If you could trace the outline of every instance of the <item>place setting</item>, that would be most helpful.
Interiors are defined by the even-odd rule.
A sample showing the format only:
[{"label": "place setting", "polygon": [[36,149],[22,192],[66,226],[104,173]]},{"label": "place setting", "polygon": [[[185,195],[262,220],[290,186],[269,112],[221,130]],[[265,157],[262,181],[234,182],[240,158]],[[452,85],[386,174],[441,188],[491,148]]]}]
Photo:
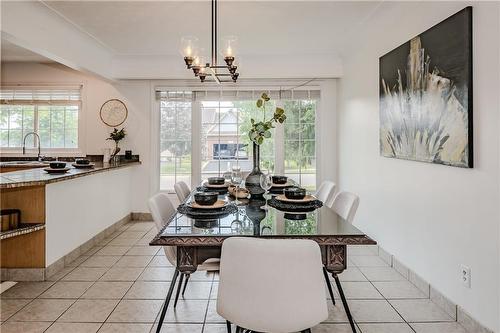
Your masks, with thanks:
[{"label": "place setting", "polygon": [[198,191],[207,192],[216,192],[220,194],[226,194],[228,191],[228,187],[230,186],[230,182],[223,177],[216,176],[214,177],[208,177],[208,179],[203,182],[197,189]]},{"label": "place setting", "polygon": [[295,183],[286,176],[280,175],[273,175],[272,178],[271,176],[272,180],[271,188],[269,189],[269,193],[274,194],[282,194],[284,189],[286,188],[293,187]]},{"label": "place setting", "polygon": [[95,165],[95,163],[91,163],[89,159],[85,158],[77,158],[73,164],[72,162],[72,166],[75,168],[80,169],[92,169]]},{"label": "place setting", "polygon": [[289,187],[283,189],[283,193],[275,196],[268,200],[267,204],[281,211],[288,212],[306,212],[314,210],[323,207],[323,202],[315,197],[314,195],[308,194],[306,189],[298,187]]},{"label": "place setting", "polygon": [[49,163],[49,167],[44,168],[43,170],[49,174],[63,174],[70,170],[72,168],[68,167],[66,162],[56,161],[54,161]]},{"label": "place setting", "polygon": [[177,208],[178,212],[194,218],[211,218],[222,217],[235,212],[238,209],[228,201],[219,198],[219,192],[210,192],[198,191],[193,194],[192,200],[186,203],[182,204]]}]

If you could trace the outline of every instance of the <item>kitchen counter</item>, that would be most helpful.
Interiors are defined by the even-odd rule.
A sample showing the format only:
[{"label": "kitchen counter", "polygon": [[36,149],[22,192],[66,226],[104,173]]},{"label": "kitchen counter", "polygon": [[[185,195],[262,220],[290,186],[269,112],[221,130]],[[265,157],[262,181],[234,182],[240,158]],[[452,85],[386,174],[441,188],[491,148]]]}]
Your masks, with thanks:
[{"label": "kitchen counter", "polygon": [[[140,161],[135,161],[125,162],[124,161],[114,164],[107,164],[97,163],[93,168],[85,169],[78,169],[71,166],[71,162],[67,164],[72,168],[64,174],[49,174],[41,168],[33,168],[33,166],[29,169],[10,172],[2,173],[0,177],[0,189],[13,188],[31,186],[43,185],[66,180],[108,171],[140,164]],[[5,164],[0,162],[0,167]]]}]

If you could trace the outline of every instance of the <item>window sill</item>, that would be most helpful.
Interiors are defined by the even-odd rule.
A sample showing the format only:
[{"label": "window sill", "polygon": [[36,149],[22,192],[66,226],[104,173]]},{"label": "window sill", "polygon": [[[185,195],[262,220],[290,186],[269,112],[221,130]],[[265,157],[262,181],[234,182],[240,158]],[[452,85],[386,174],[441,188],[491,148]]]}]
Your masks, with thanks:
[{"label": "window sill", "polygon": [[[47,157],[75,157],[86,156],[86,153],[78,149],[41,149],[41,155]],[[0,148],[0,155],[4,157],[37,157],[38,153],[37,149],[27,149],[26,154],[22,154],[22,149],[16,148]]]}]

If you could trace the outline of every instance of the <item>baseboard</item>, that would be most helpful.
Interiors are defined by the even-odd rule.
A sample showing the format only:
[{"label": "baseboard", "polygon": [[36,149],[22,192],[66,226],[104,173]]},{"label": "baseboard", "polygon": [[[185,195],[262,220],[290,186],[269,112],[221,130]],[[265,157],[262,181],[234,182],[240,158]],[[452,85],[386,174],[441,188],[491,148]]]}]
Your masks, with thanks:
[{"label": "baseboard", "polygon": [[137,212],[132,212],[131,215],[131,217],[133,221],[153,221],[151,213]]},{"label": "baseboard", "polygon": [[393,255],[388,252],[378,245],[378,251],[379,257],[406,278],[436,304],[456,321],[462,325],[469,333],[495,333],[491,330],[482,325],[463,309],[459,305],[455,304],[429,283],[418,275],[417,273],[410,269]]}]

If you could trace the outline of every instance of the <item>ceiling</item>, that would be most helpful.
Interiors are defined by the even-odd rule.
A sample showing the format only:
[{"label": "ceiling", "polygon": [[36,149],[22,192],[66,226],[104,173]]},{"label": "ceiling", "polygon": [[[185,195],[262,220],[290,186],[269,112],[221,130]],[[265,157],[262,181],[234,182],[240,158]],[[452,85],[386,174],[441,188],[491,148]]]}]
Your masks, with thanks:
[{"label": "ceiling", "polygon": [[[343,47],[349,43],[351,36],[376,9],[381,2],[269,1],[220,1],[219,6],[219,36],[230,35],[238,35],[239,55],[335,54],[341,54]],[[206,55],[210,54],[210,1],[132,1],[128,2],[114,1],[44,1],[43,3],[103,45],[116,55],[177,55],[181,37],[187,35],[197,36],[200,40],[200,46],[205,48]]]},{"label": "ceiling", "polygon": [[3,62],[52,62],[52,60],[18,46],[2,38],[1,43],[0,59]]}]

